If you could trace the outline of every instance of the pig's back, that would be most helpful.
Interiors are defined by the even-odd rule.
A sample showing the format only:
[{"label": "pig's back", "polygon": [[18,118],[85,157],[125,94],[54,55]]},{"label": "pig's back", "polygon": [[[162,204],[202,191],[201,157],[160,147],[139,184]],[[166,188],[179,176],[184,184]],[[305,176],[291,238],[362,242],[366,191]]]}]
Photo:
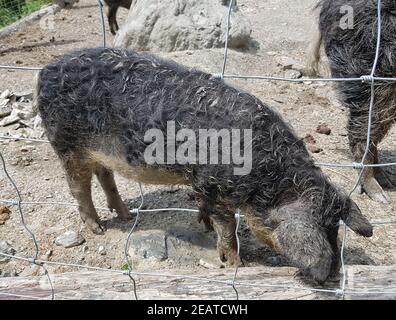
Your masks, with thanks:
[{"label": "pig's back", "polygon": [[165,61],[150,55],[142,55],[126,50],[98,48],[75,52],[65,56],[58,61],[45,67],[40,73],[37,102],[49,140],[56,146],[65,150],[89,145],[94,149],[106,139],[106,143],[110,144],[115,141],[128,148],[127,153],[134,152],[141,155],[147,144],[142,143],[146,131],[152,128],[161,129],[165,134],[168,121],[174,121],[177,130],[184,128],[195,130],[202,129],[251,129],[258,135],[271,135],[270,129],[276,126],[282,131],[287,132],[290,139],[295,140],[294,136],[278,115],[255,97],[232,87],[206,73],[185,68],[173,62]]}]

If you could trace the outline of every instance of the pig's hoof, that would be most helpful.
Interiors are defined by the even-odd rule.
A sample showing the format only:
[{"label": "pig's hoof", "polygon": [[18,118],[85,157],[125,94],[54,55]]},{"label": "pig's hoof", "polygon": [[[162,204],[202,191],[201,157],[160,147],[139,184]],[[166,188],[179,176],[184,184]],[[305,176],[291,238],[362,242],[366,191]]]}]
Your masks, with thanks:
[{"label": "pig's hoof", "polygon": [[119,203],[118,202],[114,202],[108,204],[109,209],[111,212],[116,211],[117,215],[117,217],[121,219],[122,220],[128,220],[132,219],[132,215],[130,213],[127,207],[123,202]]},{"label": "pig's hoof", "polygon": [[339,283],[341,279],[341,275],[338,271],[337,273],[331,274],[330,275],[326,281],[335,283]]},{"label": "pig's hoof", "polygon": [[367,195],[374,201],[385,204],[389,204],[390,203],[390,199],[386,192],[385,192],[377,181],[373,178],[366,182],[362,185],[362,188]]},{"label": "pig's hoof", "polygon": [[228,265],[233,267],[242,266],[242,262],[240,257],[237,254],[235,250],[227,249],[229,250],[224,249],[220,249],[218,250],[220,259],[223,263],[227,262],[227,266]]},{"label": "pig's hoof", "polygon": [[129,210],[126,209],[126,211],[117,211],[117,219],[123,221],[128,221],[133,219],[132,215],[129,211]]},{"label": "pig's hoof", "polygon": [[95,222],[86,222],[87,225],[92,232],[97,235],[103,235],[106,230],[105,226],[102,225],[102,224]]}]

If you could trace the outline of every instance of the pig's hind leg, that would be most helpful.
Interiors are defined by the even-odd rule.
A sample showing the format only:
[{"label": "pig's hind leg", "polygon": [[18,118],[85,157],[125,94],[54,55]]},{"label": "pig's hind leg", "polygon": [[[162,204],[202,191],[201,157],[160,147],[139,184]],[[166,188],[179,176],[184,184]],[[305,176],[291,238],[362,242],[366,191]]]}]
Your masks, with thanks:
[{"label": "pig's hind leg", "polygon": [[114,175],[112,171],[100,165],[95,169],[95,173],[105,193],[107,200],[108,206],[111,211],[115,210],[121,219],[131,219],[128,208],[122,200],[120,196],[114,179]]},{"label": "pig's hind leg", "polygon": [[66,172],[66,175],[70,190],[73,196],[77,201],[80,215],[82,220],[88,227],[92,231],[97,234],[102,234],[104,231],[104,227],[100,225],[100,220],[94,207],[91,192],[91,184],[94,168],[95,170],[95,164],[88,160],[82,155],[71,154],[73,155],[62,155],[61,159]]}]

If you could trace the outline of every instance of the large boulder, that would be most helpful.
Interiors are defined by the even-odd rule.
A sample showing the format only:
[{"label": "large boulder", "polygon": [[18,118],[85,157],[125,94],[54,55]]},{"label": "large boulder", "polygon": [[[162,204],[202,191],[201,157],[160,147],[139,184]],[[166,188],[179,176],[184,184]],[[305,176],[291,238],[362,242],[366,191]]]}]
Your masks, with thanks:
[{"label": "large boulder", "polygon": [[[162,51],[166,52],[193,49],[214,48],[223,47],[225,43],[228,7],[228,1],[222,0],[135,0],[132,5],[126,21],[115,37],[114,46],[132,49],[138,51]],[[251,25],[235,4],[231,14],[229,48],[242,48],[249,46],[251,31]]]},{"label": "large boulder", "polygon": [[77,2],[79,2],[79,0],[53,0],[52,2],[60,7],[60,8],[69,9]]}]

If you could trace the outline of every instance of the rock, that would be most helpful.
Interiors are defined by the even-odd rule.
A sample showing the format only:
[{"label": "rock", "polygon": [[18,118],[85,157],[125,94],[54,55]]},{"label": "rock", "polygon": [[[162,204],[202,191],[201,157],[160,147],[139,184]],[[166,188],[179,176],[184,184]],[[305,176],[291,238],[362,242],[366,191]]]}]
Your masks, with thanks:
[{"label": "rock", "polygon": [[[14,255],[16,252],[7,241],[0,240],[0,252],[6,254],[10,255]],[[10,261],[12,259],[9,257],[5,257],[0,255],[0,263],[5,263]]]},{"label": "rock", "polygon": [[11,271],[1,272],[1,269],[0,272],[0,277],[14,277],[19,275],[14,271]]},{"label": "rock", "polygon": [[72,8],[75,3],[80,1],[78,0],[53,0],[52,2],[57,5],[63,9],[68,9]]},{"label": "rock", "polygon": [[168,257],[166,241],[166,234],[161,230],[151,230],[149,231],[139,231],[133,234],[130,243],[129,254],[133,257],[149,259],[153,259],[159,261],[165,261]]},{"label": "rock", "polygon": [[106,251],[104,247],[105,246],[99,246],[98,251],[99,254],[102,255],[106,255]]},{"label": "rock", "polygon": [[0,96],[0,100],[3,100],[8,98],[12,95],[11,94],[10,90],[7,89],[1,93]]},{"label": "rock", "polygon": [[7,126],[14,123],[18,122],[21,120],[29,120],[33,118],[34,114],[32,104],[31,102],[21,101],[19,101],[12,104],[12,109],[9,115],[4,118],[0,121],[0,126]]},{"label": "rock", "polygon": [[215,263],[209,262],[202,259],[199,260],[199,265],[205,268],[210,269],[215,269],[224,268],[225,266],[224,264],[218,263],[217,264]]},{"label": "rock", "polygon": [[20,149],[21,152],[24,153],[30,152],[36,149],[35,146],[25,145],[26,146],[22,146]]},{"label": "rock", "polygon": [[307,146],[308,150],[312,153],[319,153],[323,151],[323,149],[317,146],[312,144],[308,144]]},{"label": "rock", "polygon": [[302,73],[300,71],[296,70],[287,70],[284,75],[286,79],[298,79],[302,77]]},{"label": "rock", "polygon": [[9,208],[5,206],[0,206],[0,225],[6,224],[5,223],[10,217],[11,212]]},{"label": "rock", "polygon": [[278,64],[282,69],[283,71],[290,70],[302,71],[304,68],[304,66],[299,63],[292,58],[285,56],[281,56],[276,59],[276,60]]},{"label": "rock", "polygon": [[85,239],[78,233],[74,231],[66,231],[65,233],[61,235],[56,238],[55,243],[56,245],[66,247],[64,248],[69,248],[80,245],[85,242]]},{"label": "rock", "polygon": [[12,109],[11,105],[12,103],[10,98],[11,98],[10,94],[11,95],[9,90],[6,90],[0,94],[0,118],[7,116],[11,113]]},{"label": "rock", "polygon": [[316,144],[316,140],[314,138],[311,134],[307,134],[303,139],[305,143],[310,144]]},{"label": "rock", "polygon": [[[228,6],[222,4],[222,0],[169,0],[165,1],[151,0],[136,0],[130,10],[126,21],[117,34],[114,41],[114,47],[130,48],[137,51],[165,51],[192,50],[223,47],[225,43]],[[250,43],[251,28],[249,20],[234,6],[231,16],[228,44],[230,48],[241,48],[248,47]]]},{"label": "rock", "polygon": [[322,134],[329,135],[331,134],[331,130],[328,126],[327,124],[321,124],[317,127],[316,132]]},{"label": "rock", "polygon": [[13,114],[11,110],[11,114],[0,121],[0,126],[4,126],[3,127],[19,122],[20,118],[14,114]]},{"label": "rock", "polygon": [[18,102],[22,102],[27,101],[31,102],[33,99],[33,92],[31,90],[27,90],[27,91],[18,92],[14,94]]}]

